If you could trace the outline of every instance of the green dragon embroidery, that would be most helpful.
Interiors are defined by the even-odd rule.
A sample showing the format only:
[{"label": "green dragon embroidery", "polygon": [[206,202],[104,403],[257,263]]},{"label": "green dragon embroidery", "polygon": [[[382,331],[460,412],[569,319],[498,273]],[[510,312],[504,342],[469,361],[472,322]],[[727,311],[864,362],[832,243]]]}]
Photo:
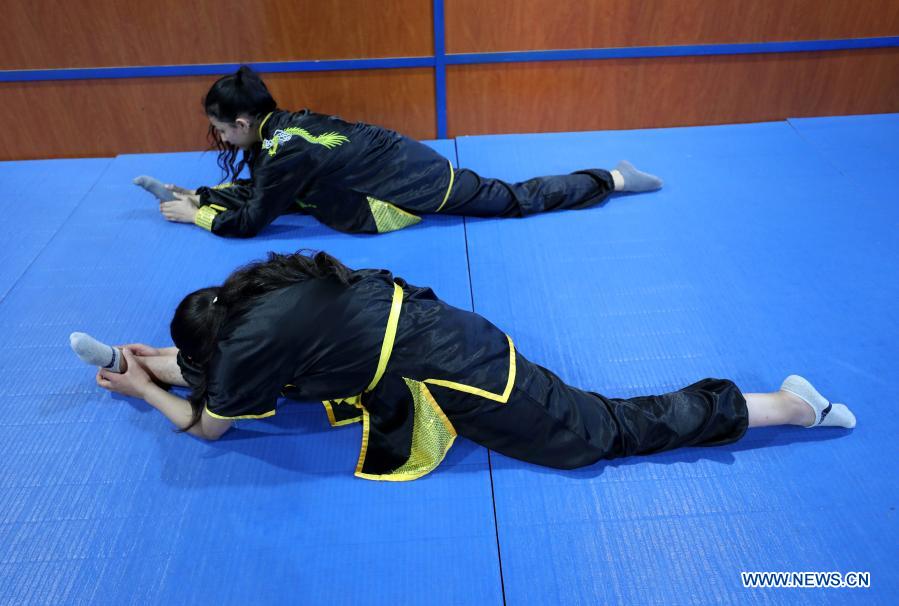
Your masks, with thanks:
[{"label": "green dragon embroidery", "polygon": [[341,145],[350,140],[345,136],[335,132],[329,132],[317,136],[313,135],[303,128],[293,127],[284,129],[279,129],[274,132],[272,138],[264,140],[262,144],[263,149],[267,149],[269,156],[274,156],[280,144],[287,142],[294,136],[298,136],[310,143],[314,144],[321,145],[328,149],[332,149]]}]

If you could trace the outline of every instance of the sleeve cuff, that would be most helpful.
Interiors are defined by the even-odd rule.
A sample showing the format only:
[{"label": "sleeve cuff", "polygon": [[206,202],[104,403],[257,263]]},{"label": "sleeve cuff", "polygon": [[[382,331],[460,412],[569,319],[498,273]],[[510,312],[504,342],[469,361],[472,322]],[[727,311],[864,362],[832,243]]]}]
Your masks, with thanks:
[{"label": "sleeve cuff", "polygon": [[194,219],[194,223],[198,226],[209,231],[212,231],[213,222],[219,211],[213,206],[201,206],[198,210]]},{"label": "sleeve cuff", "polygon": [[216,419],[225,420],[257,419],[267,418],[276,415],[276,409],[257,415],[252,415],[224,416],[209,411],[208,404],[205,408],[205,412],[210,416]]}]

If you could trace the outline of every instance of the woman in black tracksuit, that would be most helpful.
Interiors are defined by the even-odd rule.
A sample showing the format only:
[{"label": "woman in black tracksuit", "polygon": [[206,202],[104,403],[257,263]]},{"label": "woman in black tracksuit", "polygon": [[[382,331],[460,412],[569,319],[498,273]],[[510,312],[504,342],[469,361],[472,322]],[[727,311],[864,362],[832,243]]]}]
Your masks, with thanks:
[{"label": "woman in black tracksuit", "polygon": [[[412,480],[436,468],[458,434],[505,455],[553,468],[577,468],[604,459],[656,452],[682,446],[727,444],[741,438],[748,427],[780,424],[853,426],[854,418],[844,405],[829,403],[802,377],[790,376],[779,391],[767,394],[744,394],[729,380],[705,379],[670,394],[618,399],[568,386],[552,372],[524,358],[508,335],[479,315],[447,305],[428,288],[413,286],[383,270],[351,270],[325,253],[282,255],[272,253],[267,261],[254,263],[233,273],[223,285],[192,292],[179,305],[170,328],[176,348],[161,350],[136,345],[123,348],[127,366],[124,375],[100,369],[96,381],[107,389],[145,399],[179,427],[201,438],[216,439],[237,419],[274,416],[281,397],[302,401],[322,401],[332,426],[361,421],[364,433],[355,475],[371,480]],[[189,402],[163,390],[157,382],[174,383],[192,387]]]},{"label": "woman in black tracksuit", "polygon": [[[162,202],[159,209],[168,220],[193,223],[221,236],[252,237],[282,214],[296,212],[309,214],[336,230],[359,233],[386,233],[418,223],[422,214],[435,213],[488,217],[519,217],[552,210],[586,208],[603,202],[613,191],[647,191],[661,187],[661,181],[623,162],[613,170],[589,169],[566,175],[534,178],[518,184],[482,178],[470,170],[454,168],[448,160],[424,144],[387,129],[363,123],[349,123],[337,118],[307,111],[293,112],[279,110],[260,77],[245,66],[236,73],[219,79],[208,92],[203,103],[210,122],[210,136],[220,150],[219,163],[230,180],[225,184],[191,191],[168,185],[175,200]],[[248,180],[237,177],[245,167],[250,171]],[[244,150],[238,163],[238,150]]]}]

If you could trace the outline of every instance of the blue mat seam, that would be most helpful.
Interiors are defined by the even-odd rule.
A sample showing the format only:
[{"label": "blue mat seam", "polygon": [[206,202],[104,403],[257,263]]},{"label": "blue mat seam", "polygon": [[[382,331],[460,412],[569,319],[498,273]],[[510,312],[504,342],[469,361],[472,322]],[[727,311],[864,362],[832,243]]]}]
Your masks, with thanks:
[{"label": "blue mat seam", "polygon": [[812,153],[819,157],[825,164],[837,171],[840,175],[845,177],[846,175],[842,170],[840,166],[837,165],[825,154],[820,153],[814,145],[793,122],[792,118],[785,119],[785,121],[803,143],[810,149]]}]

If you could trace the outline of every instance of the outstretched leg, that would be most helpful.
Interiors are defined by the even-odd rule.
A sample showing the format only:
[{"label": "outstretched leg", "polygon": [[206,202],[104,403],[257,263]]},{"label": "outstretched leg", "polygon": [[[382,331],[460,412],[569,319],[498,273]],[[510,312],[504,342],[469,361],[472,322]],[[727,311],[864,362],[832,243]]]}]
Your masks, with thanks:
[{"label": "outstretched leg", "polygon": [[164,350],[160,350],[161,354],[152,356],[141,355],[135,357],[154,379],[158,383],[183,387],[190,387],[183,376],[180,368],[177,363],[177,348],[169,348]]},{"label": "outstretched leg", "polygon": [[122,354],[123,347],[128,348],[135,358],[157,383],[185,387],[189,386],[185,380],[177,363],[177,348],[172,347],[160,349],[138,344],[127,345],[122,347],[114,347],[101,342],[84,333],[77,332],[70,334],[70,344],[73,350],[81,360],[90,365],[101,367],[116,373],[124,373],[127,369],[125,358]]},{"label": "outstretched leg", "polygon": [[125,372],[125,362],[120,350],[105,344],[82,332],[73,332],[70,336],[70,345],[72,349],[81,360],[90,365],[106,369],[118,373]]},{"label": "outstretched leg", "polygon": [[166,202],[175,200],[175,196],[172,191],[166,188],[164,184],[152,177],[145,175],[137,176],[133,181],[133,183],[141,187],[154,196],[161,202]]},{"label": "outstretched leg", "polygon": [[629,398],[609,398],[566,385],[553,373],[528,361],[517,354],[518,376],[512,398],[505,404],[481,403],[476,410],[452,408],[452,393],[433,388],[436,401],[450,404],[446,411],[459,434],[503,454],[542,465],[569,469],[591,464],[598,460],[652,453],[687,446],[717,446],[739,441],[749,427],[792,424],[807,427],[830,426],[853,427],[856,419],[845,405],[829,403],[805,380],[795,376],[788,377],[780,390],[770,393],[742,393],[733,382],[719,379],[705,379],[677,391],[655,396],[641,396]]},{"label": "outstretched leg", "polygon": [[780,391],[768,393],[751,393],[745,394],[749,417],[749,427],[759,427],[777,425],[796,425],[809,428],[829,426],[851,428],[856,424],[855,416],[845,404],[831,403],[826,399],[805,379],[797,375],[792,375],[783,382]]},{"label": "outstretched leg", "polygon": [[662,180],[654,175],[637,170],[630,162],[623,160],[610,172],[614,181],[615,191],[620,192],[630,192],[635,193],[653,191],[661,188],[663,184]]},{"label": "outstretched leg", "polygon": [[611,171],[596,169],[585,170],[566,175],[538,177],[517,183],[510,183],[497,179],[483,178],[468,169],[456,170],[453,188],[446,203],[439,213],[483,217],[521,217],[548,211],[586,208],[602,203],[613,192],[644,192],[660,188],[663,182],[655,176],[639,171],[626,161],[622,162]]}]

